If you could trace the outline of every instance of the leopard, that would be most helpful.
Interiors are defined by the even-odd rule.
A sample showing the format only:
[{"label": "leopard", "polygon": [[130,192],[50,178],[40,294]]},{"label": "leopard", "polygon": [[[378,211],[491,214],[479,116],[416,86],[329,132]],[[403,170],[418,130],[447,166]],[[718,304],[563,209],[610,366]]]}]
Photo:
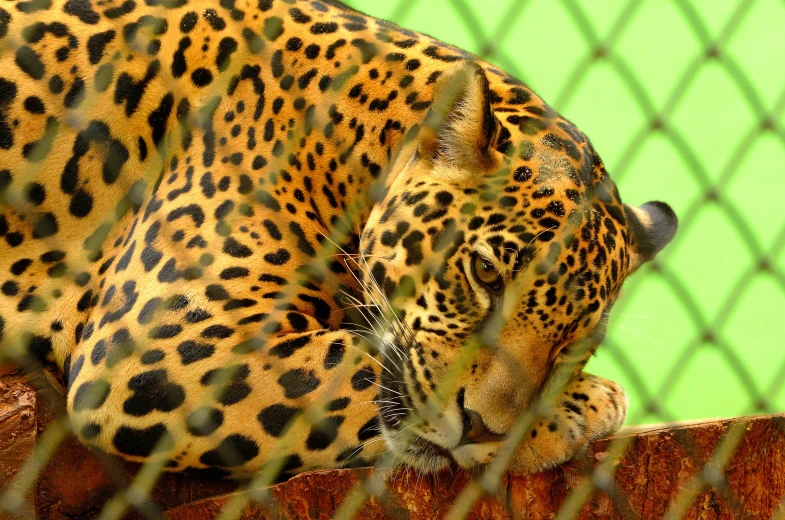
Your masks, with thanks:
[{"label": "leopard", "polygon": [[679,219],[665,202],[626,205],[589,139],[520,80],[467,51],[328,0],[19,0],[0,5],[0,336],[3,357],[29,370],[54,370],[62,382],[70,430],[87,447],[137,463],[159,464],[168,471],[203,471],[229,477],[253,475],[270,466],[285,474],[377,463],[386,458],[426,473],[454,466],[476,471],[496,461],[513,431],[565,365],[569,376],[548,409],[538,408],[508,462],[511,472],[528,474],[576,457],[591,440],[618,432],[627,415],[627,395],[618,384],[582,370],[602,342],[608,315],[627,277],[656,256],[675,236]]}]

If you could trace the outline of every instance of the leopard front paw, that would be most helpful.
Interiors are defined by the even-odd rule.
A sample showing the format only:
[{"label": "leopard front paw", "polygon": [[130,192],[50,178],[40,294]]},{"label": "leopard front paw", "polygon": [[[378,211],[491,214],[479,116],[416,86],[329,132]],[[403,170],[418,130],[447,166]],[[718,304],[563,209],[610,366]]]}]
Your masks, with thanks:
[{"label": "leopard front paw", "polygon": [[608,436],[618,432],[626,418],[628,406],[628,398],[626,392],[615,382],[592,375],[583,373],[570,384],[567,392],[575,400],[583,400],[586,422],[586,437],[588,441]]},{"label": "leopard front paw", "polygon": [[620,429],[626,418],[628,402],[626,394],[619,385],[611,381],[588,374],[582,373],[570,382],[551,413],[536,422],[529,435],[520,445],[511,468],[514,473],[527,474],[567,461],[586,449],[590,441],[616,433]]}]

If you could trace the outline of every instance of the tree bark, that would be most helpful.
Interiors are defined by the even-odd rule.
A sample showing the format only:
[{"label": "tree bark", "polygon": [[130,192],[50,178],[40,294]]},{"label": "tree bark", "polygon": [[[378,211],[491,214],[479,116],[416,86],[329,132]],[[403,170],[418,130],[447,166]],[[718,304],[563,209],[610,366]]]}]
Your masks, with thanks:
[{"label": "tree bark", "polygon": [[[673,500],[692,478],[703,470],[725,432],[734,424],[745,424],[742,418],[677,426],[669,426],[627,434],[631,441],[629,448],[616,467],[614,486],[608,492],[596,490],[584,503],[577,518],[588,519],[663,518]],[[696,498],[690,501],[684,519],[723,520],[735,518],[769,518],[778,510],[783,514],[781,502],[785,496],[785,416],[764,416],[750,419],[738,448],[728,464],[726,478],[717,483],[719,487],[704,486]],[[595,442],[583,459],[528,477],[507,476],[497,495],[485,497],[476,504],[468,518],[529,519],[554,518],[568,495],[606,455],[610,440]],[[244,512],[243,519],[306,519],[329,518],[352,488],[370,476],[372,470],[315,471],[271,488],[272,503],[266,507],[252,505]],[[388,484],[386,495],[366,502],[357,518],[366,519],[443,519],[459,493],[471,477],[464,472],[447,472],[432,476],[419,476],[406,471],[396,474]],[[213,518],[231,496],[222,496],[178,507],[167,512],[167,518],[173,520],[199,520]]]},{"label": "tree bark", "polygon": [[24,463],[32,456],[35,445],[37,432],[36,409],[36,393],[28,385],[14,377],[15,369],[7,365],[0,365],[0,490],[13,489],[20,500],[14,505],[13,515],[0,513],[0,518],[35,518],[35,497],[33,493],[20,491],[13,481]]}]

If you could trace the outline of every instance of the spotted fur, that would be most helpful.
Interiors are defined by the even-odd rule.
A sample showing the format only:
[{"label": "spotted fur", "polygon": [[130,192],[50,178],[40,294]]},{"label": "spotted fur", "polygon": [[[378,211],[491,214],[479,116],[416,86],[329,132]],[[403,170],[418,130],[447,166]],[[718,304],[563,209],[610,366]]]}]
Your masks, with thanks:
[{"label": "spotted fur", "polygon": [[[676,230],[675,216],[664,203],[625,207],[589,140],[517,79],[461,50],[327,0],[106,0],[26,0],[0,5],[0,338],[3,350],[25,364],[55,363],[63,373],[74,431],[85,444],[137,461],[162,458],[170,470],[209,469],[242,475],[277,459],[287,473],[368,462],[388,450],[420,470],[436,470],[453,460],[468,468],[488,463],[501,440],[575,342],[599,331],[625,277],[663,248]],[[524,473],[570,458],[592,438],[616,431],[625,417],[626,400],[616,384],[578,373],[551,414],[539,421],[519,449],[513,468]],[[473,337],[483,344],[444,396],[437,389]],[[476,275],[478,264],[499,281],[485,286]],[[441,402],[437,415],[426,413],[432,402]]]}]

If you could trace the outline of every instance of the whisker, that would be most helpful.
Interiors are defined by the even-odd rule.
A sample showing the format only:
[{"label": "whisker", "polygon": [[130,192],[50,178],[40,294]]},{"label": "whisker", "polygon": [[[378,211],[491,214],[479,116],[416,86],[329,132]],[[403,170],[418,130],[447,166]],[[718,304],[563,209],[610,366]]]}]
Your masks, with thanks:
[{"label": "whisker", "polygon": [[375,357],[369,353],[353,345],[349,345],[349,347],[364,354],[374,362],[379,365],[379,367],[386,371],[391,375],[394,375],[392,371],[388,368],[381,362]]},{"label": "whisker", "polygon": [[379,383],[374,382],[373,384],[381,389],[391,392],[398,395],[404,398],[404,394],[402,393],[387,387]]},{"label": "whisker", "polygon": [[666,344],[644,333],[621,324],[615,325],[622,328],[639,335],[653,342],[662,347],[667,347]]}]

